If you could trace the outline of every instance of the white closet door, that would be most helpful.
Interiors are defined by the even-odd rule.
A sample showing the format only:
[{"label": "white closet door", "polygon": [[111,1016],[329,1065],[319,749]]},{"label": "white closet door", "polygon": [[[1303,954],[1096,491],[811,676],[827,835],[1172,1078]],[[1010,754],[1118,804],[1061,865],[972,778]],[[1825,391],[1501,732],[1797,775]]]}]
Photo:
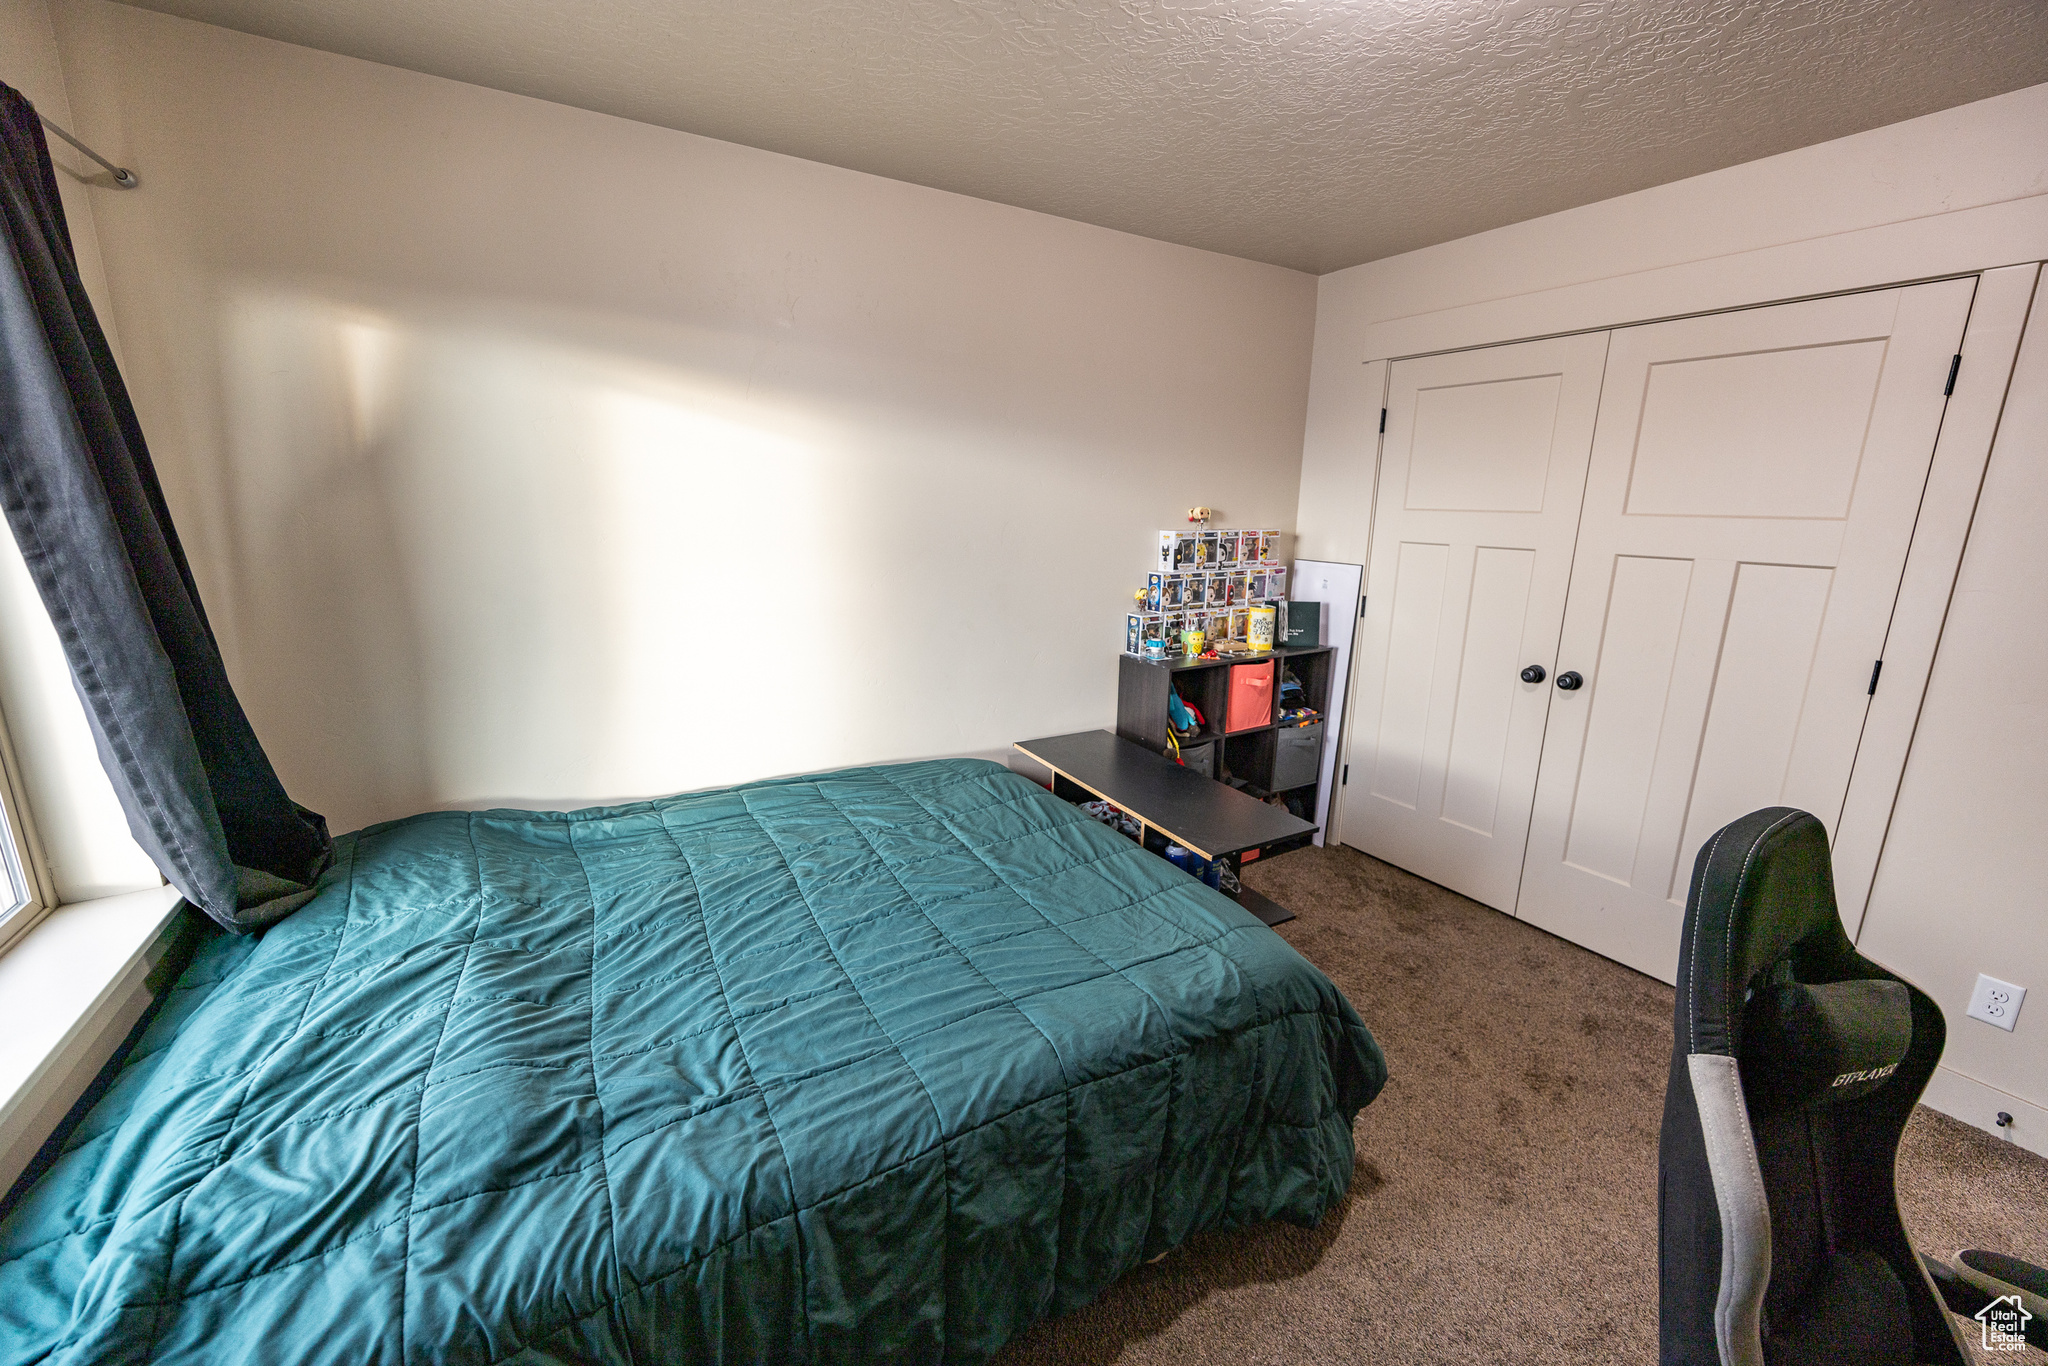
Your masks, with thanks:
[{"label": "white closet door", "polygon": [[1723,824],[1758,807],[1783,804],[1811,811],[1835,830],[1941,419],[1951,356],[1958,351],[1975,281],[1961,280],[1617,330],[1612,338],[1557,668],[1584,675],[1577,691],[1554,691],[1517,914],[1532,923],[1670,982],[1697,847]]},{"label": "white closet door", "polygon": [[1602,333],[1399,362],[1392,367],[1365,615],[1361,624],[1351,780],[1344,786],[1344,841],[1498,909],[1514,908],[1551,687],[1519,677],[1527,665],[1553,670],[1607,340]]}]

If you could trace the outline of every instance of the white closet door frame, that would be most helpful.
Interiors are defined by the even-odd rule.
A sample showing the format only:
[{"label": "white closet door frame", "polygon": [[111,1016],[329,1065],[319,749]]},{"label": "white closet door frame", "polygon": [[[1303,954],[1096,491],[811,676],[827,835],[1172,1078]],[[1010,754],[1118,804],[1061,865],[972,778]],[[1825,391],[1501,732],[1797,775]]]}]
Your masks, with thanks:
[{"label": "white closet door frame", "polygon": [[[1337,739],[1340,747],[1334,798],[1329,804],[1329,821],[1325,834],[1327,844],[1347,845],[1344,812],[1358,730],[1357,710],[1362,690],[1359,679],[1364,670],[1363,652],[1367,643],[1358,634],[1359,620],[1352,623],[1354,641],[1347,681],[1346,720]],[[1384,431],[1391,384],[1392,361],[1383,359],[1361,362],[1366,367],[1377,366],[1380,395],[1378,429],[1370,444],[1370,469],[1365,510],[1365,545],[1359,561],[1362,568],[1358,618],[1363,619],[1372,589],[1371,565],[1385,441]]]},{"label": "white closet door frame", "polygon": [[2026,264],[1983,271],[1962,340],[1962,360],[1940,430],[1883,653],[1884,664],[1869,711],[1831,852],[1840,915],[1852,941],[1858,938],[1989,457],[2031,305],[2035,305],[2040,264]]},{"label": "white closet door frame", "polygon": [[[1979,284],[1961,348],[1965,358],[1942,423],[1884,650],[1885,670],[1872,702],[1842,810],[1834,850],[1838,901],[1851,940],[1858,937],[1965,544],[2025,323],[2036,299],[2042,262],[1975,271]],[[1367,536],[1364,559],[1371,566],[1385,436],[1374,435],[1370,495],[1363,511]],[[1442,352],[1425,352],[1360,362],[1378,367],[1383,411],[1394,362]],[[1794,296],[1675,316],[1703,316],[1827,296]],[[1354,721],[1344,736],[1343,772],[1348,780],[1358,726]],[[1369,662],[1361,659],[1352,667],[1353,716]],[[1557,335],[1608,331],[1647,320],[1631,319]],[[1844,292],[1872,292],[1900,287],[1893,281]],[[1368,601],[1377,588],[1369,573],[1363,589]]]}]

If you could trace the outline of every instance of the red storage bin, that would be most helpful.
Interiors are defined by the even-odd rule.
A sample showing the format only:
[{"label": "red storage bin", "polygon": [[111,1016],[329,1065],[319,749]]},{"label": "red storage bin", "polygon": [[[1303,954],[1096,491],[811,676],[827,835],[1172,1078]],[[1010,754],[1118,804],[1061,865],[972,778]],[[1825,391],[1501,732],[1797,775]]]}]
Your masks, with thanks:
[{"label": "red storage bin", "polygon": [[1230,671],[1225,728],[1226,734],[1265,726],[1271,722],[1274,687],[1274,661],[1267,660],[1258,663],[1233,666]]}]

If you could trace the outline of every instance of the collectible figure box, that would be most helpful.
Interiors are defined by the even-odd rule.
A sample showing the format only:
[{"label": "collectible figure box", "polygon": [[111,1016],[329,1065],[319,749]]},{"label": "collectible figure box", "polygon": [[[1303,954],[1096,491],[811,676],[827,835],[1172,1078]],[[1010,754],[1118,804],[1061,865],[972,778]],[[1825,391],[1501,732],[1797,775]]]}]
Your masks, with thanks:
[{"label": "collectible figure box", "polygon": [[1158,533],[1158,550],[1151,569],[1161,573],[1185,572],[1195,567],[1196,533],[1188,530],[1163,530]]}]

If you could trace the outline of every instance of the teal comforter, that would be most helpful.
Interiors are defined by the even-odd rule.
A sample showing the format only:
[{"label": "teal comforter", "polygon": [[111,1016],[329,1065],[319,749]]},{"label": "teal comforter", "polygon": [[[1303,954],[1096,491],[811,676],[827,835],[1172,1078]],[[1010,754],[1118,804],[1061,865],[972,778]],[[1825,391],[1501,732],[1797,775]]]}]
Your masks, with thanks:
[{"label": "teal comforter", "polygon": [[1385,1079],[1380,1049],[1333,984],[1245,911],[1021,778],[983,761],[949,761],[857,770],[572,814],[504,811],[427,814],[346,836],[314,902],[259,937],[211,941],[60,1161],[0,1225],[0,1362],[207,1363],[981,1361],[1034,1319],[1072,1309],[1192,1232],[1271,1217],[1311,1223],[1345,1192],[1352,1170],[1351,1120]]}]

